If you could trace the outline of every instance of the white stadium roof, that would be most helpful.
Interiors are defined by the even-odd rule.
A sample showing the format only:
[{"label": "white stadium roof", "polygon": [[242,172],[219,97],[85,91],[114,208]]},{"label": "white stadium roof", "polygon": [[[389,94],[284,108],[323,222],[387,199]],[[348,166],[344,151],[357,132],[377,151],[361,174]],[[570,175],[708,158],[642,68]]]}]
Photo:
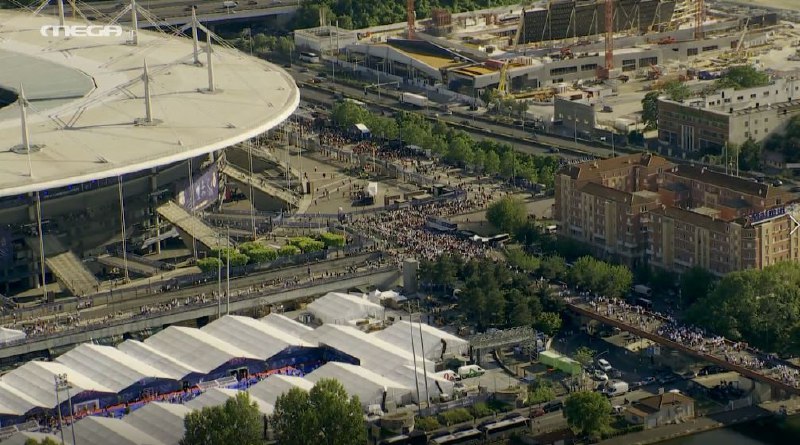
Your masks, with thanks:
[{"label": "white stadium roof", "polygon": [[[43,146],[41,151],[30,153],[30,169],[27,156],[9,150],[22,142],[18,104],[13,104],[0,110],[0,162],[0,196],[12,196],[136,172],[188,159],[239,143],[277,126],[291,115],[299,104],[299,91],[294,81],[285,71],[270,63],[218,45],[213,46],[215,93],[209,94],[207,68],[192,64],[192,40],[163,33],[139,31],[139,46],[126,45],[129,32],[119,37],[43,37],[40,31],[41,26],[57,24],[57,18],[45,15],[34,16],[28,12],[0,10],[0,57],[3,67],[0,71],[0,85],[18,91],[20,78],[27,82],[26,94],[36,100],[27,108],[31,144]],[[149,68],[153,118],[161,121],[156,125],[135,125],[135,120],[145,116],[143,70],[145,58]],[[67,19],[67,24],[85,24]],[[199,58],[205,64],[205,54]]]},{"label": "white stadium roof", "polygon": [[138,359],[163,372],[174,379],[179,380],[188,375],[194,373],[201,373],[200,370],[177,360],[145,343],[137,340],[127,340],[116,347],[130,356]]},{"label": "white stadium roof", "polygon": [[167,445],[178,445],[183,436],[185,431],[184,424],[184,417],[193,410],[185,405],[160,402],[152,402],[134,411],[130,414],[124,417],[123,421],[140,431],[146,432],[151,436],[163,443]]},{"label": "white stadium roof", "polygon": [[306,379],[315,383],[322,379],[334,379],[339,381],[350,396],[357,396],[364,407],[374,404],[381,404],[384,391],[388,393],[388,400],[392,400],[401,406],[404,400],[410,400],[411,388],[357,365],[335,362],[329,362],[307,375]]},{"label": "white stadium roof", "polygon": [[201,330],[231,344],[260,358],[267,359],[275,355],[290,346],[310,346],[310,344],[295,336],[255,319],[248,317],[226,315],[205,326]]},{"label": "white stadium roof", "polygon": [[307,305],[308,311],[312,313],[316,319],[320,320],[324,323],[337,323],[341,324],[353,320],[369,318],[373,318],[382,319],[384,315],[384,308],[378,304],[369,301],[366,296],[362,297],[338,292],[330,292]]},{"label": "white stadium roof", "polygon": [[203,373],[207,373],[222,365],[233,358],[264,359],[254,354],[238,348],[214,336],[199,329],[186,327],[170,326],[145,340],[145,344],[150,346],[169,357],[173,357],[177,360],[199,370]]},{"label": "white stadium roof", "polygon": [[90,378],[115,392],[120,392],[142,380],[150,378],[169,379],[169,375],[111,346],[103,346],[91,344],[82,344],[57,358],[56,361]]},{"label": "white stadium roof", "polygon": [[312,328],[289,318],[283,315],[275,313],[272,313],[260,319],[261,322],[294,336],[300,338],[307,333],[314,330]]},{"label": "white stadium roof", "polygon": [[[469,345],[468,341],[424,323],[415,323],[411,327],[409,321],[401,320],[382,330],[370,334],[407,351],[412,351],[412,337],[414,343],[413,347],[418,353],[424,344],[424,357],[430,360],[438,361],[442,355],[443,341],[446,345],[445,355],[459,355],[467,352]],[[419,333],[421,325],[422,334]]]},{"label": "white stadium roof", "polygon": [[249,388],[250,395],[264,401],[274,406],[279,396],[287,392],[293,387],[297,387],[306,391],[310,391],[314,384],[301,377],[278,375],[272,375]]}]

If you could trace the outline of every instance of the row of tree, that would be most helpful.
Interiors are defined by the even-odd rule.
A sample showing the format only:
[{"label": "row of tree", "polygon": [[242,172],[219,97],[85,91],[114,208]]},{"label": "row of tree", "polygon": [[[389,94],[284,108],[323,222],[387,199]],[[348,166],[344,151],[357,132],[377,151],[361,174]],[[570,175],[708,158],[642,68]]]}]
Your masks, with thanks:
[{"label": "row of tree", "polygon": [[343,247],[347,241],[343,235],[327,232],[318,235],[318,239],[308,237],[294,237],[289,239],[287,244],[277,249],[256,241],[243,243],[236,247],[216,249],[206,258],[198,260],[197,264],[203,272],[215,271],[220,267],[229,263],[231,267],[235,267],[272,261],[280,257],[297,255],[301,253],[309,253],[319,251],[329,247]]},{"label": "row of tree", "polygon": [[549,188],[553,186],[555,173],[560,165],[557,157],[518,153],[509,145],[486,140],[477,141],[464,131],[453,129],[443,122],[432,123],[419,113],[400,112],[394,117],[380,116],[356,104],[344,101],[334,105],[331,116],[335,124],[343,128],[348,128],[357,123],[363,123],[369,127],[374,137],[382,141],[401,140],[406,144],[419,146],[430,150],[448,164],[466,168],[479,174],[498,175],[505,179],[517,178],[543,184]]},{"label": "row of tree", "polygon": [[246,53],[250,53],[255,56],[264,57],[274,53],[289,59],[293,54],[295,50],[294,39],[290,36],[282,36],[278,37],[261,33],[252,34],[251,28],[247,28],[239,34],[239,36],[230,42],[238,49]]},{"label": "row of tree", "polygon": [[[391,0],[387,1],[375,0],[318,0],[304,3],[296,14],[292,24],[292,29],[301,29],[319,26],[320,22],[336,24],[338,20],[339,26],[348,29],[357,29],[406,21],[406,0]],[[418,19],[430,17],[433,10],[439,8],[447,9],[453,12],[465,12],[518,3],[518,0],[425,0],[415,2],[415,14]]]}]

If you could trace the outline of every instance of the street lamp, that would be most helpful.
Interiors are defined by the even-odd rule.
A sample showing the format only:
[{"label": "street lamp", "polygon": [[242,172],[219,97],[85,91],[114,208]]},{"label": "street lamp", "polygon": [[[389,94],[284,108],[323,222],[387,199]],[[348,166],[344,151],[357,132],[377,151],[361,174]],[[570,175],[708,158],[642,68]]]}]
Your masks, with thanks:
[{"label": "street lamp", "polygon": [[[57,404],[56,408],[58,412],[61,443],[64,445],[63,424],[60,403],[60,397],[59,395],[61,391],[66,391],[67,398],[70,414],[72,416],[74,416],[73,408],[70,393],[69,391],[71,387],[66,373],[54,374],[55,390]],[[71,432],[73,445],[77,444],[76,440],[74,426],[74,417],[71,423]]]}]

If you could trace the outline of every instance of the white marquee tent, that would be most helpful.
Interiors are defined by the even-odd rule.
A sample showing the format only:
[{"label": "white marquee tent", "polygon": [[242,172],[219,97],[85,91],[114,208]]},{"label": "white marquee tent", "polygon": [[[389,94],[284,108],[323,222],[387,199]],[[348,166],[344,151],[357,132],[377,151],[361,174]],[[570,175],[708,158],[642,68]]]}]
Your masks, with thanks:
[{"label": "white marquee tent", "polygon": [[384,391],[387,395],[387,400],[394,401],[399,407],[411,401],[411,388],[368,370],[360,366],[336,362],[329,362],[306,376],[306,379],[315,383],[322,379],[334,379],[340,382],[348,394],[358,396],[359,400],[364,408],[375,404],[382,405]]},{"label": "white marquee tent", "polygon": [[169,357],[173,357],[177,360],[199,370],[203,373],[207,373],[235,358],[265,359],[236,347],[210,334],[199,329],[186,327],[170,326],[145,340],[145,344],[150,346]]},{"label": "white marquee tent", "polygon": [[401,320],[382,330],[369,334],[407,351],[412,351],[412,338],[414,343],[413,347],[419,353],[424,344],[424,358],[435,361],[440,361],[443,356],[442,352],[444,347],[444,356],[447,357],[467,354],[469,349],[469,342],[456,336],[431,326],[425,323],[414,322],[412,327],[410,322],[406,320]]},{"label": "white marquee tent", "polygon": [[23,331],[2,327],[0,327],[0,344],[3,344],[19,340],[25,339],[26,335]]},{"label": "white marquee tent", "polygon": [[250,395],[259,399],[273,406],[274,406],[279,396],[287,392],[292,388],[297,387],[306,391],[310,391],[313,386],[312,382],[300,377],[280,375],[272,375],[253,386],[249,388]]},{"label": "white marquee tent", "polygon": [[[223,405],[229,399],[236,396],[240,391],[235,389],[221,388],[213,388],[206,391],[194,399],[186,403],[186,406],[192,410],[199,410],[203,408]],[[259,411],[264,415],[271,415],[274,410],[274,405],[261,399],[250,391],[250,399],[257,404]]]},{"label": "white marquee tent", "polygon": [[117,346],[118,349],[130,356],[138,359],[163,372],[174,379],[179,380],[192,373],[202,373],[199,369],[182,362],[166,354],[143,342],[136,340],[127,340]]},{"label": "white marquee tent", "polygon": [[268,359],[290,346],[308,346],[310,345],[297,337],[253,318],[249,317],[226,315],[205,326],[201,330],[211,335],[262,359]]},{"label": "white marquee tent", "polygon": [[324,323],[346,324],[354,320],[358,320],[370,318],[377,319],[384,319],[384,308],[378,304],[372,302],[365,296],[361,297],[339,292],[330,292],[309,304],[307,308],[314,316],[317,319]]},{"label": "white marquee tent", "polygon": [[160,402],[152,402],[134,411],[130,414],[124,417],[123,421],[140,431],[146,432],[151,436],[163,443],[167,445],[178,445],[185,433],[184,422],[184,417],[193,410],[183,404],[176,404]]},{"label": "white marquee tent", "polygon": [[265,317],[261,318],[260,321],[278,330],[285,332],[299,338],[314,329],[312,328],[289,318],[283,315],[275,313],[271,313]]},{"label": "white marquee tent", "polygon": [[154,378],[161,379],[170,379],[169,375],[113,347],[90,344],[82,344],[57,358],[56,361],[84,375],[110,389],[114,392],[120,392],[142,380]]}]

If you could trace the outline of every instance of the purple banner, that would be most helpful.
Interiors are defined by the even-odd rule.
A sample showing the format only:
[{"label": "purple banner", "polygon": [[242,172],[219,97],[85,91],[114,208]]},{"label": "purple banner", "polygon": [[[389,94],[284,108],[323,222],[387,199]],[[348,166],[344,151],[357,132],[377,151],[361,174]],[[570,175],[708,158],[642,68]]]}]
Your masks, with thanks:
[{"label": "purple banner", "polygon": [[186,184],[186,188],[178,193],[177,198],[178,203],[187,210],[192,211],[202,210],[212,204],[218,199],[219,195],[218,170],[216,164],[201,175],[193,179],[193,183]]}]

